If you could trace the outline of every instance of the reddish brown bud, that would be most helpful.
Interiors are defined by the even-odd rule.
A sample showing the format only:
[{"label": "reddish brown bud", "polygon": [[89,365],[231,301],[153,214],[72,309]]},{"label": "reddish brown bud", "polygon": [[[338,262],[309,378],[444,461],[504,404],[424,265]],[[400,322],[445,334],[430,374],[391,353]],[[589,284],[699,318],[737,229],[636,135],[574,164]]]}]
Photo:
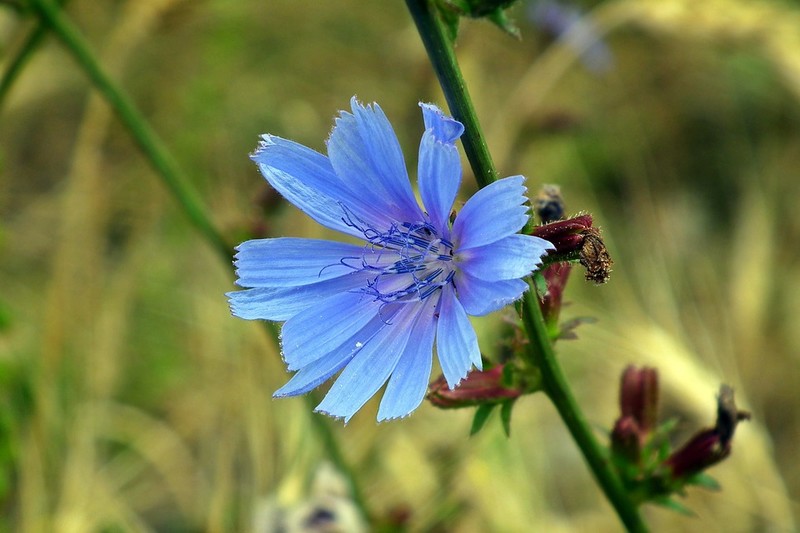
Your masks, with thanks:
[{"label": "reddish brown bud", "polygon": [[671,470],[673,479],[688,477],[698,473],[727,457],[730,453],[730,443],[724,446],[716,429],[708,429],[700,432],[678,450],[671,454],[665,463]]},{"label": "reddish brown bud", "polygon": [[567,283],[572,266],[568,263],[556,263],[548,266],[541,272],[546,282],[547,291],[541,299],[540,304],[545,321],[549,324],[557,324],[563,297],[563,293]]},{"label": "reddish brown bud", "polygon": [[668,458],[665,464],[670,467],[673,479],[689,477],[702,471],[727,457],[731,453],[733,433],[739,421],[751,418],[750,414],[744,411],[739,411],[735,405],[733,388],[723,384],[718,397],[717,420],[714,428],[704,430],[695,435],[692,439]]},{"label": "reddish brown bud", "polygon": [[620,387],[620,398],[621,418],[630,417],[635,421],[643,436],[650,432],[657,425],[659,394],[658,374],[656,369],[648,367],[637,368],[629,365],[623,372]]},{"label": "reddish brown bud", "polygon": [[591,216],[587,214],[535,227],[532,231],[533,235],[547,240],[555,246],[555,250],[551,252],[551,256],[564,256],[564,260],[579,258],[580,262],[586,269],[586,279],[599,284],[608,281],[613,263],[601,236],[600,230],[592,226],[593,221]]},{"label": "reddish brown bud", "polygon": [[429,385],[428,400],[434,405],[441,408],[455,408],[500,402],[509,399],[517,398],[523,393],[519,390],[506,387],[503,383],[504,365],[498,365],[486,371],[473,371],[454,389],[450,389],[443,375]]},{"label": "reddish brown bud", "polygon": [[556,247],[555,251],[550,253],[563,254],[567,254],[579,251],[584,239],[583,235],[588,229],[592,227],[593,220],[591,216],[587,214],[560,221],[550,223],[535,227],[532,231],[532,235],[537,236],[549,241]]},{"label": "reddish brown bud", "polygon": [[615,424],[611,434],[611,439],[612,449],[615,454],[626,458],[633,463],[638,463],[640,459],[643,445],[642,433],[636,421],[631,417],[621,417]]}]

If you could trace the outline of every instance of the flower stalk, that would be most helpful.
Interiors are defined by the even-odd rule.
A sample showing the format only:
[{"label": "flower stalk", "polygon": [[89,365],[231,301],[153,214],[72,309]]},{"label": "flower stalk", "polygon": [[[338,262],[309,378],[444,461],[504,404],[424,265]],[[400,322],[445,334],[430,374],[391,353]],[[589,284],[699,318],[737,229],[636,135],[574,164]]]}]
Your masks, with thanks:
[{"label": "flower stalk", "polygon": [[168,149],[127,95],[111,78],[102,67],[82,34],[64,14],[62,9],[50,0],[31,0],[30,4],[45,25],[49,27],[63,43],[120,120],[128,130],[133,139],[179,204],[192,224],[212,247],[228,262],[231,255],[232,246],[228,244],[213,222],[199,196]]},{"label": "flower stalk", "polygon": [[[648,531],[636,507],[630,498],[603,450],[595,438],[571,391],[558,362],[537,299],[536,291],[532,287],[524,296],[519,309],[529,340],[524,352],[526,363],[538,368],[541,372],[544,391],[553,403],[582,453],[599,485],[614,508],[622,522],[629,531]],[[465,124],[465,132],[461,140],[479,186],[483,187],[496,179],[497,174],[459,67],[452,44],[441,21],[435,12],[433,4],[427,0],[405,0],[433,65],[454,118]]]},{"label": "flower stalk", "polygon": [[[54,32],[81,67],[94,86],[114,111],[157,174],[193,226],[226,264],[230,263],[232,247],[215,225],[198,194],[169,150],[131,100],[103,69],[85,38],[59,7],[50,0],[31,0],[31,5],[40,18],[42,25]],[[323,416],[313,415],[311,421],[330,459],[347,479],[355,503],[366,517],[370,514],[354,471],[346,461],[329,422]],[[265,323],[265,330],[276,343],[279,333],[272,323]],[[306,401],[312,406],[318,401],[312,396],[305,396]],[[4,77],[4,84],[13,82],[15,74]],[[36,42],[27,46],[35,46]]]}]

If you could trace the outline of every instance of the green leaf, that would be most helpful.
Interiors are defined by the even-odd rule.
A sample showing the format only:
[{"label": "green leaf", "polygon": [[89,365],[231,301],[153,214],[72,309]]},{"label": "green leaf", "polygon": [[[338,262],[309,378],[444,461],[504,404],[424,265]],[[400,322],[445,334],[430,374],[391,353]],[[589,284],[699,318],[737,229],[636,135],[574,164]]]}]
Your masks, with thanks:
[{"label": "green leaf", "polygon": [[716,491],[720,491],[722,488],[718,481],[710,475],[701,472],[686,480],[686,485],[693,485],[705,488],[711,490]]},{"label": "green leaf", "polygon": [[510,427],[511,416],[515,400],[511,400],[501,404],[501,419],[503,428],[505,433],[507,437],[510,437],[511,425]]},{"label": "green leaf", "polygon": [[477,434],[485,425],[491,413],[497,404],[484,404],[477,408],[474,416],[470,432],[470,436]]},{"label": "green leaf", "polygon": [[662,497],[651,500],[653,503],[674,511],[678,513],[686,516],[695,517],[696,515],[692,510],[680,503],[668,497]]}]

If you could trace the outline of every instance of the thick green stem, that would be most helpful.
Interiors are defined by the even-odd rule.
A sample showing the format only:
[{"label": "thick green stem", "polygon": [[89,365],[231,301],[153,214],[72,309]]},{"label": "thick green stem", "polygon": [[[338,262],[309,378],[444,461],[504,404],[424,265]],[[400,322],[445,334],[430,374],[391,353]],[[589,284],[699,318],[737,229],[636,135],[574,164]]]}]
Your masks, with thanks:
[{"label": "thick green stem", "polygon": [[433,12],[434,8],[428,0],[406,0],[406,2],[436,73],[453,117],[465,125],[465,131],[461,139],[463,146],[479,187],[483,187],[496,180],[498,176],[462,74],[457,61],[454,50],[441,20]]},{"label": "thick green stem", "polygon": [[[117,115],[191,222],[204,238],[219,254],[226,264],[230,263],[232,250],[209,216],[199,196],[167,148],[132,102],[104,71],[86,41],[77,29],[58,7],[49,0],[30,0],[45,25],[50,27],[73,55],[97,89],[101,93]],[[370,516],[354,472],[347,463],[336,440],[329,421],[319,415],[312,415],[312,422],[330,459],[349,480],[355,502],[366,516]],[[265,323],[266,330],[277,342],[278,336],[277,327],[271,323]],[[313,408],[317,400],[312,396],[307,396],[307,400]]]},{"label": "thick green stem", "polygon": [[559,364],[552,345],[549,341],[546,327],[536,297],[535,287],[531,287],[523,299],[521,316],[530,340],[524,352],[528,363],[533,365],[541,371],[543,389],[553,403],[587,462],[595,478],[628,530],[634,532],[645,532],[647,528],[640,515],[636,506],[627,493],[603,449],[597,441],[573,395]]},{"label": "thick green stem", "polygon": [[[521,314],[529,339],[525,353],[526,363],[540,370],[544,389],[553,403],[582,453],[599,485],[629,531],[639,532],[648,531],[636,506],[630,498],[594,436],[569,387],[558,362],[537,301],[535,291],[532,286],[523,299]],[[454,117],[465,125],[465,132],[461,140],[479,185],[483,187],[498,177],[490,156],[464,81],[456,60],[453,47],[442,22],[435,12],[435,7],[427,0],[406,0],[407,4],[438,77]]]}]

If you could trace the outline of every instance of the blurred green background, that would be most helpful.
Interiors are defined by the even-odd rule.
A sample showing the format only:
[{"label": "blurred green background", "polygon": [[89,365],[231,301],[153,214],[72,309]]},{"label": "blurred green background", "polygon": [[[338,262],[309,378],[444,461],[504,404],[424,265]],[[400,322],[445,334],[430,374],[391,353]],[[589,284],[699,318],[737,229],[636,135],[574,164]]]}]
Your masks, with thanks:
[{"label": "blurred green background", "polygon": [[[721,494],[694,488],[683,502],[698,515],[690,518],[651,506],[644,511],[654,531],[792,531],[798,518],[800,417],[800,261],[800,9],[790,2],[743,0],[625,0],[600,4],[590,14],[614,59],[604,72],[587,69],[566,41],[553,41],[526,20],[524,6],[512,11],[523,32],[517,41],[485,22],[465,22],[456,49],[501,175],[526,174],[531,193],[543,183],[560,183],[570,212],[589,211],[602,228],[616,263],[610,284],[597,288],[573,276],[563,317],[595,316],[600,320],[579,330],[579,340],[559,343],[560,356],[588,417],[602,440],[617,414],[617,378],[627,363],[655,365],[661,372],[664,417],[676,416],[685,435],[714,422],[716,390],[722,381],[735,386],[740,407],[752,411],[754,420],[739,427],[730,459],[710,470],[723,486]],[[223,293],[233,288],[233,270],[197,235],[139,151],[60,43],[49,37],[27,66],[0,111],[0,531],[263,531],[278,507],[291,514],[318,489],[311,482],[328,459],[304,399],[272,400],[271,393],[288,379],[275,344],[263,327],[230,317]],[[72,0],[67,9],[113,77],[128,91],[199,189],[216,223],[233,242],[255,235],[327,236],[321,229],[273,196],[247,156],[261,133],[270,132],[322,150],[337,110],[346,108],[350,97],[379,102],[394,124],[412,170],[422,129],[418,100],[445,104],[409,15],[401,1]],[[408,419],[377,425],[373,400],[347,426],[331,423],[335,438],[358,479],[376,528],[416,531],[618,531],[619,525],[550,404],[539,394],[517,402],[509,439],[494,419],[481,434],[468,439],[472,411],[438,411],[426,403]],[[0,4],[0,50],[5,66],[34,26],[33,18]],[[497,315],[477,322],[485,353],[495,351]],[[467,168],[463,195],[476,187]]]}]

